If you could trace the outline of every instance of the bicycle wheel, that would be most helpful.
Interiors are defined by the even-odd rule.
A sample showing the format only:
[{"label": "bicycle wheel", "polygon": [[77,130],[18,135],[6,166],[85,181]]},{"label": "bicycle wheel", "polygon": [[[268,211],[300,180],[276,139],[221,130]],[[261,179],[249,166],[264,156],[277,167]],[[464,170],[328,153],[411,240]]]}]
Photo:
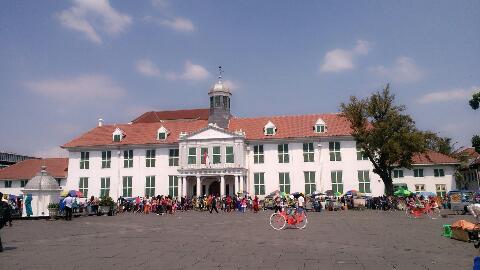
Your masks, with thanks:
[{"label": "bicycle wheel", "polygon": [[298,229],[304,229],[306,226],[308,222],[307,216],[306,216],[305,212],[301,212],[303,213],[297,217],[297,223],[295,223],[295,227]]},{"label": "bicycle wheel", "polygon": [[439,208],[433,208],[431,209],[427,212],[427,215],[432,219],[437,219],[441,217],[441,212]]},{"label": "bicycle wheel", "polygon": [[284,216],[279,213],[273,213],[270,217],[270,225],[273,229],[278,230],[282,230],[286,225],[286,220]]}]

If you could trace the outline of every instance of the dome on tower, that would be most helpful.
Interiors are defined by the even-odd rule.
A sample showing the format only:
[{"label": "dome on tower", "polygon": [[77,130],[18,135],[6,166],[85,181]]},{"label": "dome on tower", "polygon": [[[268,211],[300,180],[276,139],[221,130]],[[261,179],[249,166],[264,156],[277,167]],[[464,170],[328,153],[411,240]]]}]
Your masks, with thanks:
[{"label": "dome on tower", "polygon": [[222,74],[223,72],[220,65],[219,70],[219,74],[217,83],[215,83],[213,87],[210,89],[209,94],[224,94],[231,95],[230,90],[224,83],[222,79]]}]

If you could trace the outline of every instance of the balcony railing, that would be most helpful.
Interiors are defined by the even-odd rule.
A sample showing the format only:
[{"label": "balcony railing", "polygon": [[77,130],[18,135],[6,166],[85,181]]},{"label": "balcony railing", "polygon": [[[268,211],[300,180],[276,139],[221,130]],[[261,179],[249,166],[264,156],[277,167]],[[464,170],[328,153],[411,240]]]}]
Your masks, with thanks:
[{"label": "balcony railing", "polygon": [[221,163],[219,164],[188,164],[184,166],[181,166],[181,169],[216,169],[235,168],[240,168],[244,167],[240,164],[236,163]]}]

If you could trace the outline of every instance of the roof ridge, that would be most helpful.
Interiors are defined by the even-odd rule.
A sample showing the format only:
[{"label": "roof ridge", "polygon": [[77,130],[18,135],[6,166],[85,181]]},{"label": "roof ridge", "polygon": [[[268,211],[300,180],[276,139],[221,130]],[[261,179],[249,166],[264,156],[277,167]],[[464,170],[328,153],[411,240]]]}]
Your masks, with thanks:
[{"label": "roof ridge", "polygon": [[339,115],[342,113],[338,112],[337,113],[331,112],[333,113],[319,113],[301,114],[283,115],[269,115],[265,116],[249,117],[231,117],[234,119],[252,119],[267,118],[271,118],[276,117],[274,118],[283,117],[293,117],[308,116],[327,115]]}]

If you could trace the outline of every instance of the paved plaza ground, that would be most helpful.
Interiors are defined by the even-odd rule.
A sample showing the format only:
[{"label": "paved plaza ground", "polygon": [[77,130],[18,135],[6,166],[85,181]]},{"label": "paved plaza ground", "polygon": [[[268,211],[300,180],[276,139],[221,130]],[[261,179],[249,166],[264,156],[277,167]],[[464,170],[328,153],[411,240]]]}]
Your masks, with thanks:
[{"label": "paved plaza ground", "polygon": [[451,270],[472,269],[473,257],[479,254],[472,244],[441,237],[442,224],[450,224],[460,218],[472,219],[468,216],[451,216],[437,220],[423,219],[408,219],[402,212],[358,211],[309,213],[309,222],[305,230],[291,229],[276,232],[268,226],[269,211],[253,214],[227,213],[213,214],[196,212],[178,213],[172,216],[133,214],[121,214],[113,217],[97,216],[75,218],[72,222],[36,220],[14,221],[14,227],[1,230],[6,249],[4,253],[0,253],[0,269],[204,269],[382,269],[447,269]]}]

